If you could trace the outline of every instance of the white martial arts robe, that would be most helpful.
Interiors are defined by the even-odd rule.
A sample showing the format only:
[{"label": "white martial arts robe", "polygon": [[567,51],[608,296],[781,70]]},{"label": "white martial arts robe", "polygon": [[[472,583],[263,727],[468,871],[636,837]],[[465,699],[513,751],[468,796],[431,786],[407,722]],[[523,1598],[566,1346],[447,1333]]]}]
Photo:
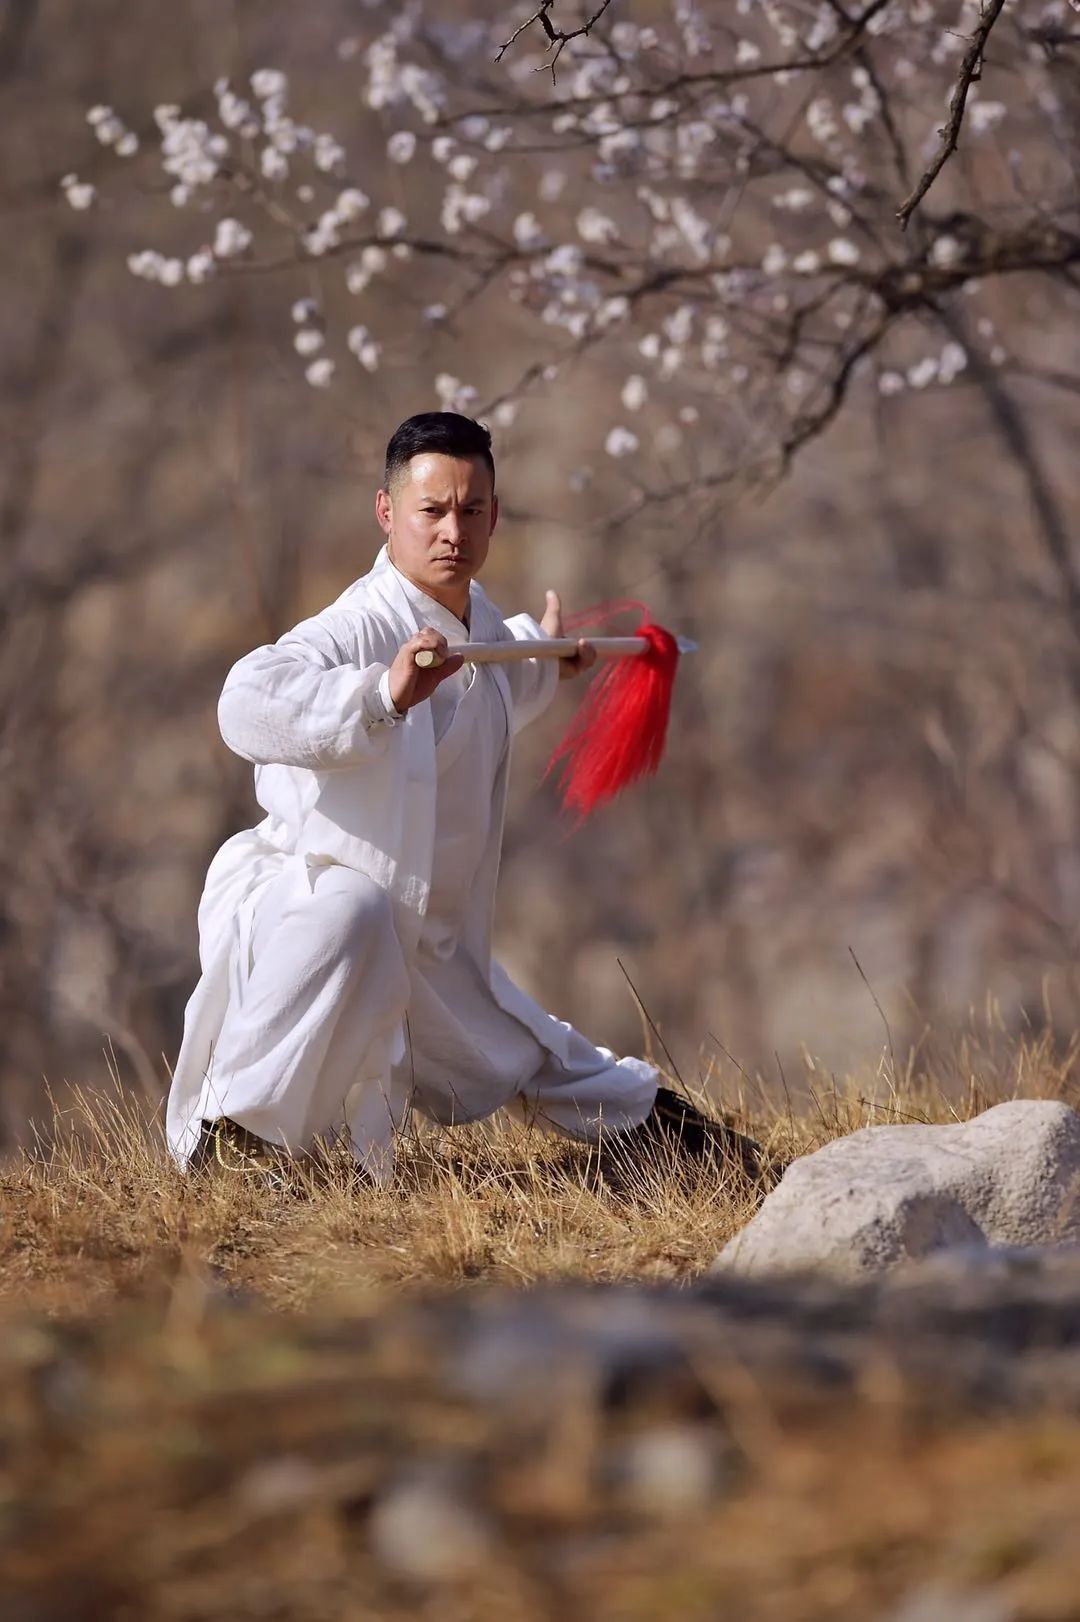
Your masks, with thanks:
[{"label": "white martial arts robe", "polygon": [[475,582],[470,594],[470,629],[398,573],[382,549],[373,569],[321,614],[237,663],[226,682],[218,712],[226,743],[256,764],[256,794],[268,817],[225,843],[210,866],[199,912],[201,979],[189,1004],[167,1112],[169,1144],[181,1164],[191,1155],[202,1120],[225,1114],[269,1141],[302,1152],[316,1139],[346,1131],[359,1162],[380,1179],[392,1169],[393,1137],[411,1107],[444,1124],[472,1120],[513,1104],[566,1134],[587,1137],[639,1123],[652,1105],[657,1072],[638,1059],[618,1060],[539,1008],[492,962],[490,935],[512,733],[549,703],[558,678],[552,661],[465,667],[396,725],[387,720],[385,674],[397,648],[426,623],[456,642],[544,635],[527,615],[505,623]]}]

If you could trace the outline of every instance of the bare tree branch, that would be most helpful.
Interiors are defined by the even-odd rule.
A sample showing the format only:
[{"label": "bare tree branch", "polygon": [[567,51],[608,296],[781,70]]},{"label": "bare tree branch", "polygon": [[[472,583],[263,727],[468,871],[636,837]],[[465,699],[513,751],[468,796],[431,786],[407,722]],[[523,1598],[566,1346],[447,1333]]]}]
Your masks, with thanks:
[{"label": "bare tree branch", "polygon": [[549,42],[548,50],[555,48],[549,65],[554,83],[556,62],[567,44],[578,37],[588,36],[613,0],[602,0],[598,7],[585,23],[573,30],[566,31],[553,25],[549,13],[556,0],[541,0],[538,9],[504,42],[494,60],[497,64],[517,39],[535,23],[539,22]]},{"label": "bare tree branch", "polygon": [[940,130],[941,144],[933,159],[896,214],[902,229],[906,228],[912,214],[934,182],[947,160],[957,147],[969,88],[972,82],[980,77],[984,51],[988,37],[1004,6],[1006,0],[990,0],[982,6],[981,20],[973,35],[968,49],[964,56],[949,105],[949,119]]}]

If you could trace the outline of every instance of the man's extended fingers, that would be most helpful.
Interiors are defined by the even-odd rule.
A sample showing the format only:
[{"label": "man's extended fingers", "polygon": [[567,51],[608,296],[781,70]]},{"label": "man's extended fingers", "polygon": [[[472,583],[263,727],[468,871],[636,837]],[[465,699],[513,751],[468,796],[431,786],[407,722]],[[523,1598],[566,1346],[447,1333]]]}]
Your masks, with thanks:
[{"label": "man's extended fingers", "polygon": [[412,639],[413,661],[417,667],[425,669],[439,667],[447,660],[448,644],[445,636],[430,627],[426,627]]},{"label": "man's extended fingers", "polygon": [[546,604],[544,613],[541,620],[541,626],[547,635],[553,637],[561,637],[563,630],[562,624],[561,601],[557,592],[550,588],[545,593]]}]

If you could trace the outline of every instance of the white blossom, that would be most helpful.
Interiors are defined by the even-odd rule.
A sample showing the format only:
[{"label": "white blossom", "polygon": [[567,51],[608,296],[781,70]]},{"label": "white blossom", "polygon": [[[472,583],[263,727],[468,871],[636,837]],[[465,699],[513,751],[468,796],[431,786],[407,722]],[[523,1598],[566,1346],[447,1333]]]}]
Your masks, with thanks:
[{"label": "white blossom", "polygon": [[443,372],[437,375],[435,382],[435,389],[443,409],[452,409],[465,411],[478,400],[478,392],[474,386],[465,383],[451,374]]},{"label": "white blossom", "polygon": [[447,165],[449,172],[456,181],[463,184],[469,180],[476,169],[478,160],[473,155],[466,153],[459,153],[452,157]]},{"label": "white blossom", "polygon": [[555,168],[546,168],[543,173],[540,180],[538,189],[541,200],[547,202],[557,201],[565,189],[567,178],[565,171]]},{"label": "white blossom", "polygon": [[88,182],[80,182],[76,174],[68,174],[63,177],[60,184],[66,200],[74,210],[83,211],[91,207],[97,196],[96,188]]},{"label": "white blossom", "polygon": [[340,221],[349,222],[357,218],[370,207],[370,197],[357,187],[348,187],[339,193],[334,206],[334,213]]},{"label": "white blossom", "polygon": [[213,253],[218,259],[232,258],[244,253],[252,242],[252,233],[248,228],[236,219],[230,217],[220,220],[217,224],[213,246]]},{"label": "white blossom", "polygon": [[314,257],[321,257],[340,245],[339,228],[342,222],[335,208],[323,212],[314,226],[308,228],[302,238],[304,249]]},{"label": "white blossom", "polygon": [[837,237],[830,240],[827,246],[827,254],[831,263],[842,266],[851,266],[857,264],[861,257],[859,249],[850,239]]},{"label": "white blossom", "polygon": [[595,324],[602,330],[625,319],[630,312],[630,302],[624,295],[617,295],[603,300],[596,311]]},{"label": "white blossom", "polygon": [[519,410],[519,402],[512,399],[502,401],[496,406],[493,413],[496,424],[501,427],[508,427],[514,422]]},{"label": "white blossom", "polygon": [[514,221],[512,230],[515,242],[520,249],[525,250],[538,246],[544,241],[544,234],[534,213],[526,212],[518,215]]},{"label": "white blossom", "polygon": [[261,100],[285,96],[287,92],[287,79],[285,74],[277,69],[264,68],[255,71],[251,76],[250,83],[253,93]]},{"label": "white blossom", "polygon": [[332,382],[335,371],[335,363],[331,358],[323,356],[310,362],[306,368],[304,373],[306,380],[312,387],[321,388],[328,387]]},{"label": "white blossom", "polygon": [[772,197],[771,202],[773,207],[789,212],[798,213],[804,212],[812,206],[814,199],[814,194],[808,187],[793,187]]},{"label": "white blossom", "polygon": [[381,354],[381,347],[364,325],[355,325],[349,331],[347,337],[347,346],[364,368],[370,372],[377,370]]},{"label": "white blossom", "polygon": [[301,356],[310,356],[315,354],[324,347],[325,340],[323,334],[318,328],[303,326],[298,329],[294,336],[294,347]]},{"label": "white blossom", "polygon": [[673,345],[684,345],[690,338],[694,321],[694,306],[684,303],[662,321],[663,331]]},{"label": "white blossom", "polygon": [[274,146],[266,146],[260,154],[260,170],[264,178],[273,181],[278,181],[286,179],[289,173],[289,164],[285,155]]},{"label": "white blossom", "polygon": [[930,249],[929,256],[930,262],[936,266],[947,267],[959,261],[964,255],[964,245],[958,238],[946,233],[934,239]]},{"label": "white blossom", "polygon": [[100,106],[91,109],[87,116],[87,121],[91,123],[96,138],[102,145],[113,146],[121,139],[125,132],[125,126],[111,108]]},{"label": "white blossom", "polygon": [[683,364],[685,358],[683,349],[679,346],[674,344],[666,347],[662,350],[660,358],[660,374],[663,379],[668,380],[676,374]]},{"label": "white blossom", "polygon": [[968,110],[968,121],[973,132],[978,135],[992,128],[1004,118],[1007,110],[1005,104],[999,101],[990,101],[974,100]]},{"label": "white blossom", "polygon": [[902,374],[895,370],[889,369],[881,372],[878,379],[878,390],[884,396],[891,396],[903,391],[906,386],[905,379]]},{"label": "white blossom", "polygon": [[315,139],[313,157],[316,168],[325,173],[332,173],[341,168],[345,161],[345,150],[333,136],[321,132]]},{"label": "white blossom", "polygon": [[949,341],[944,346],[939,361],[939,380],[945,384],[952,382],[968,365],[968,356],[962,345],[955,341]]},{"label": "white blossom", "polygon": [[923,389],[937,377],[939,369],[938,357],[928,356],[908,368],[906,378],[908,385],[916,389]]},{"label": "white blossom", "polygon": [[185,268],[187,280],[194,284],[200,284],[208,280],[216,273],[216,262],[213,254],[209,247],[204,247],[188,257]]},{"label": "white blossom", "polygon": [[178,109],[168,104],[157,108],[155,115],[162,132],[162,165],[165,172],[186,187],[193,188],[210,183],[218,173],[221,161],[228,153],[229,145],[227,137],[211,131],[204,120],[179,118]]},{"label": "white blossom", "polygon": [[820,256],[816,251],[808,249],[796,255],[792,261],[792,269],[800,275],[813,274],[819,270],[821,263]]},{"label": "white blossom", "polygon": [[306,297],[294,301],[291,307],[290,313],[292,321],[299,326],[318,319],[319,309],[317,301],[312,298]]},{"label": "white blossom", "polygon": [[218,114],[225,128],[242,129],[255,118],[250,104],[231,89],[227,80],[222,78],[215,82],[214,91],[217,98]]},{"label": "white blossom", "polygon": [[618,240],[620,234],[616,223],[607,215],[590,204],[578,213],[576,224],[578,233],[584,241],[596,244],[608,244]]},{"label": "white blossom", "polygon": [[399,130],[392,134],[387,143],[387,153],[389,160],[397,164],[406,164],[413,158],[417,144],[417,139],[415,133],[409,130]]},{"label": "white blossom", "polygon": [[624,426],[620,425],[612,428],[605,439],[605,449],[608,455],[614,458],[620,458],[633,454],[639,447],[639,439],[631,430]]},{"label": "white blossom", "polygon": [[430,324],[435,324],[445,319],[448,313],[448,309],[445,303],[437,302],[424,307],[422,314],[424,320]]},{"label": "white blossom", "polygon": [[392,206],[386,206],[380,212],[377,219],[377,229],[380,236],[391,238],[398,236],[405,230],[407,223],[406,215],[399,209]]},{"label": "white blossom", "polygon": [[620,397],[625,408],[630,411],[639,411],[648,398],[648,389],[644,378],[639,374],[631,374],[623,384]]}]

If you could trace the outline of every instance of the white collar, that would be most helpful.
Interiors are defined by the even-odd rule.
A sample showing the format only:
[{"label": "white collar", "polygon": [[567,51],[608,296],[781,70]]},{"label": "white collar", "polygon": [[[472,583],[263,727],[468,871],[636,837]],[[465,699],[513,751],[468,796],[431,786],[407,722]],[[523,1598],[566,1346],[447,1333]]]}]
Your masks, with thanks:
[{"label": "white collar", "polygon": [[[413,607],[421,617],[423,623],[430,625],[450,640],[457,642],[470,641],[470,630],[453,612],[424,591],[401,572],[387,555],[386,561]],[[472,605],[470,601],[470,619],[473,619]]]}]

